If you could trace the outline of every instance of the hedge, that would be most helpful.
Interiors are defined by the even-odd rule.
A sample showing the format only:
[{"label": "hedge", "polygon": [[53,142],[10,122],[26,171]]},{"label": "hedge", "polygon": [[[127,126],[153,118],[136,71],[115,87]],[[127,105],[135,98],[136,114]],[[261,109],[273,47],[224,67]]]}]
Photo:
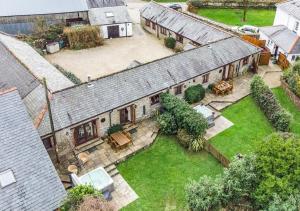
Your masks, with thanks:
[{"label": "hedge", "polygon": [[208,126],[207,120],[203,117],[203,115],[194,110],[188,103],[180,99],[175,96],[168,93],[164,93],[162,94],[161,95],[161,103],[164,109],[168,112],[174,116],[176,124],[177,124],[178,128],[180,128],[185,129],[188,134],[195,138],[203,137]]},{"label": "hedge", "polygon": [[86,48],[90,48],[98,46],[103,45],[104,40],[101,34],[100,29],[99,27],[95,26],[89,26],[88,25],[84,26],[68,27],[64,29],[64,34],[67,38],[71,49],[75,49],[77,50]]},{"label": "hedge", "polygon": [[276,130],[285,132],[289,130],[291,120],[291,116],[290,115],[287,111],[282,108],[275,96],[269,87],[264,83],[263,79],[259,76],[255,76],[252,80],[251,85],[251,90],[252,96],[261,109],[269,120]]},{"label": "hedge", "polygon": [[190,104],[198,102],[202,100],[205,96],[205,89],[201,86],[203,85],[197,84],[199,85],[194,85],[187,88],[185,91],[184,97],[186,101]]}]

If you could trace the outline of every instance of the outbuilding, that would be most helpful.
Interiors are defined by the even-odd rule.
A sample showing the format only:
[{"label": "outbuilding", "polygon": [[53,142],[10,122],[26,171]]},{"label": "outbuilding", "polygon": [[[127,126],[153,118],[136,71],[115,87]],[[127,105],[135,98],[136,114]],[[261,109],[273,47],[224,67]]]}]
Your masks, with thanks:
[{"label": "outbuilding", "polygon": [[127,10],[126,6],[115,6],[113,7],[94,8],[89,10],[89,16],[90,24],[92,25],[99,26],[103,37],[105,38],[109,38],[126,37],[132,36],[133,32],[132,31],[132,21]]},{"label": "outbuilding", "polygon": [[44,20],[48,24],[56,24],[61,23],[70,25],[75,22],[75,23],[84,22],[88,22],[88,8],[87,4],[85,0],[25,0],[27,1],[21,0],[0,0],[0,31],[11,34],[16,34],[20,33],[25,34],[29,34],[34,31],[37,20]]}]

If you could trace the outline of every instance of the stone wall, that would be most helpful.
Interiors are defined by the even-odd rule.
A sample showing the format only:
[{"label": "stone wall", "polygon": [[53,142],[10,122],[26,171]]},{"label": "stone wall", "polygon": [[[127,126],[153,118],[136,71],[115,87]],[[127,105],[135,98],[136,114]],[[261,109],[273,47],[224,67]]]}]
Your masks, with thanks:
[{"label": "stone wall", "polygon": [[300,109],[300,98],[289,89],[289,85],[281,78],[281,85],[285,92],[296,106]]},{"label": "stone wall", "polygon": [[[219,7],[220,8],[242,8],[243,6],[243,0],[190,0],[189,3],[191,3],[194,7],[201,8]],[[251,8],[275,8],[275,4],[276,4],[283,1],[281,0],[259,0],[253,1],[255,0],[250,0],[248,4],[248,7]]]}]

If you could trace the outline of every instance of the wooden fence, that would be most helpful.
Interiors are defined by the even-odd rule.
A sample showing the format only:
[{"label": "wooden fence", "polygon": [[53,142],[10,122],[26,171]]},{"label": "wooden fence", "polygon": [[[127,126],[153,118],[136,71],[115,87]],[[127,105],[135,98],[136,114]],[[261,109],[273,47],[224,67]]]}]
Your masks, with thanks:
[{"label": "wooden fence", "polygon": [[279,53],[279,55],[277,63],[280,67],[283,71],[284,70],[287,69],[290,65],[290,64],[285,55],[281,53]]},{"label": "wooden fence", "polygon": [[265,46],[266,41],[265,40],[261,40],[257,39],[254,37],[248,35],[244,35],[243,34],[242,39],[248,42],[253,44],[254,45],[259,47],[264,48]]},{"label": "wooden fence", "polygon": [[270,62],[271,55],[270,51],[262,51],[260,57],[259,61],[259,65],[269,65],[269,60]]},{"label": "wooden fence", "polygon": [[285,92],[296,106],[300,109],[300,98],[291,90],[290,89],[288,84],[281,78],[281,85]]},{"label": "wooden fence", "polygon": [[205,141],[205,144],[204,149],[208,152],[220,162],[224,167],[228,167],[230,162],[230,160],[220,152],[211,144],[207,141]]}]

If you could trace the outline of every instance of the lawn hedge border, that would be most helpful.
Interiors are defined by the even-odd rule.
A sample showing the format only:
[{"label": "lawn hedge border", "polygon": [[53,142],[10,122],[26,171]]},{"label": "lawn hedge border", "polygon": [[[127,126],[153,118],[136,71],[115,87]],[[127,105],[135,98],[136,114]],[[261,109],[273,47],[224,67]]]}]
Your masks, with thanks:
[{"label": "lawn hedge border", "polygon": [[276,130],[280,131],[285,132],[289,130],[291,121],[291,117],[289,113],[283,108],[282,107],[269,87],[268,87],[260,76],[256,75],[252,79],[250,87],[251,87],[251,94],[255,101],[264,113]]}]

